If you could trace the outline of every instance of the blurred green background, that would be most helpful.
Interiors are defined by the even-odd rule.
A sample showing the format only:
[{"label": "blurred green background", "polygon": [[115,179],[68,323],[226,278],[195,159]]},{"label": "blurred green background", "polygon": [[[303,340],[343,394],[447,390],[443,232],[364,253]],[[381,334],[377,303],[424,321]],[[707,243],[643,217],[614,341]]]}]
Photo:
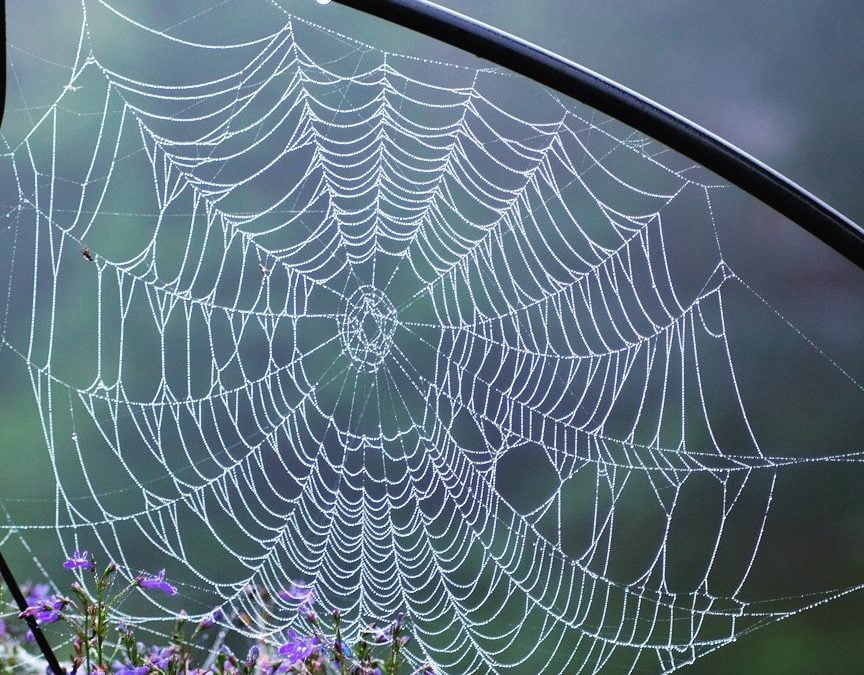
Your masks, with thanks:
[{"label": "blurred green background", "polygon": [[[859,38],[864,19],[864,3],[854,0],[792,0],[731,0],[722,2],[681,0],[615,0],[607,2],[556,0],[481,2],[477,0],[441,0],[441,4],[523,37],[617,81],[687,117],[733,143],[783,173],[860,224],[864,222],[864,42]],[[685,671],[697,673],[855,673],[864,669],[864,595],[860,592],[758,631],[697,661]],[[831,276],[832,256],[828,256],[793,279],[789,292],[798,295],[812,277]],[[863,352],[859,348],[864,327],[859,320],[849,323],[850,357],[860,364]],[[852,519],[861,537],[864,514],[864,485],[858,477],[853,488],[862,513]],[[843,323],[849,310],[840,303],[830,314]],[[826,549],[814,561],[844,555],[847,551]],[[864,304],[859,287],[849,300],[858,306]],[[860,406],[854,414],[864,416]]]},{"label": "blurred green background", "polygon": [[[864,83],[861,76],[864,48],[858,34],[864,22],[864,4],[857,2],[753,2],[698,3],[681,1],[582,3],[563,0],[481,2],[448,0],[444,4],[548,48],[641,92],[742,147],[858,221],[864,221],[861,156],[864,149]],[[859,382],[864,381],[861,275],[828,249],[746,200],[728,207],[727,236],[739,237],[730,247],[736,267],[777,308]],[[802,592],[820,589],[826,577],[840,587],[864,581],[862,471],[842,467],[791,476],[785,486],[772,543],[780,553],[775,568],[805,582]],[[856,672],[864,661],[861,630],[864,598],[859,592],[752,633],[689,666],[689,672]],[[802,453],[827,454],[860,449],[861,397],[839,400],[844,387],[814,393],[808,365],[790,364],[794,348],[778,348],[767,340],[749,346],[752,363],[764,363],[769,377],[755,370],[741,375],[752,391],[765,393],[751,401],[767,437],[800,439]],[[74,2],[46,3],[37,10],[25,0],[8,0],[10,50],[10,106],[3,129],[4,139],[12,145],[59,94],[77,45],[80,9]],[[20,360],[6,352],[2,364],[2,418],[7,421],[0,452],[8,461],[0,486],[14,495],[6,505],[17,522],[50,522],[53,503],[51,472],[31,388]],[[282,4],[312,18],[325,9],[300,0]],[[134,66],[135,46],[124,44],[105,45]],[[411,51],[414,40],[404,35],[397,44],[385,43],[393,51]],[[26,520],[33,498],[43,500],[42,515]],[[44,485],[43,494],[29,494],[21,486]],[[4,192],[4,206],[14,208],[13,192]],[[17,563],[27,568],[29,555],[18,552]],[[382,41],[393,39],[393,30],[381,28]],[[14,231],[7,228],[5,244],[12,248]],[[755,336],[762,331],[756,316],[750,329]],[[837,578],[821,569],[822,565],[839,570]],[[30,507],[24,508],[15,499],[26,495]],[[135,188],[126,187],[127,199],[134,200]],[[10,341],[20,346],[22,335],[10,335]],[[50,154],[46,138],[37,149]],[[359,21],[367,35],[377,30]],[[158,18],[158,3],[148,9]],[[28,307],[8,309],[17,315]]]}]

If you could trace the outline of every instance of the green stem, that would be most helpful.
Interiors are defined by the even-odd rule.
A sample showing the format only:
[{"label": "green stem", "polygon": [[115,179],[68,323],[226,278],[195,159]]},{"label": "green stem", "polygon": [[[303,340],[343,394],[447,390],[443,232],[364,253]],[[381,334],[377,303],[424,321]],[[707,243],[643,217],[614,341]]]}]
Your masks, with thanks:
[{"label": "green stem", "polygon": [[104,668],[103,657],[103,648],[102,650],[104,619],[103,585],[100,581],[97,585],[97,599],[96,614],[94,618],[94,633],[96,637],[98,667]]},{"label": "green stem", "polygon": [[89,630],[88,625],[89,607],[85,604],[83,609],[84,621],[84,627],[82,636],[83,640],[83,646],[85,650],[85,656],[87,667],[87,673],[92,673],[90,654]]}]

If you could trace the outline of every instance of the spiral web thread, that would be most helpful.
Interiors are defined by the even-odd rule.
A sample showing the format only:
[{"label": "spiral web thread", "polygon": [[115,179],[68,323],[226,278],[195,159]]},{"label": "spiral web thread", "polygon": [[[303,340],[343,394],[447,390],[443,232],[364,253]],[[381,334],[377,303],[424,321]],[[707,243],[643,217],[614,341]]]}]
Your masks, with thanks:
[{"label": "spiral web thread", "polygon": [[[739,387],[728,328],[741,294],[775,315],[725,259],[711,204],[722,187],[702,170],[622,125],[487,65],[454,65],[385,51],[261,3],[270,30],[253,39],[222,43],[203,37],[215,2],[166,31],[102,1],[82,4],[81,43],[67,84],[23,138],[2,155],[6,295],[0,352],[23,368],[37,407],[50,468],[40,495],[54,504],[53,516],[37,522],[13,512],[15,490],[9,487],[2,544],[53,536],[65,552],[88,547],[128,572],[165,567],[182,591],[177,600],[147,596],[120,618],[159,634],[160,622],[183,606],[196,618],[218,605],[226,609],[225,627],[277,644],[297,619],[293,604],[274,595],[297,580],[315,587],[323,607],[341,606],[351,629],[405,609],[412,629],[411,662],[432,662],[445,672],[668,671],[768,623],[853,589],[751,602],[744,591],[758,560],[778,474],[808,462],[859,462],[858,453],[784,457],[761,446]],[[99,57],[92,15],[109,19],[189,71],[165,71],[162,82],[133,75]],[[689,523],[694,488],[716,507],[708,522]],[[804,345],[860,396],[862,385],[811,343]],[[690,536],[699,530],[704,541],[694,563]],[[693,250],[674,244],[684,222]],[[807,340],[784,322],[788,340]]]}]

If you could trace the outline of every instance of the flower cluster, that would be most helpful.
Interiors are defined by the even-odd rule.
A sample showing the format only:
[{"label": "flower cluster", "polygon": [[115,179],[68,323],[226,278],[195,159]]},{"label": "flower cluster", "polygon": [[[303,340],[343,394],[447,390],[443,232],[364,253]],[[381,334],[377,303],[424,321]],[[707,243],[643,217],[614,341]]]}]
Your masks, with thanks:
[{"label": "flower cluster", "polygon": [[[395,675],[400,672],[405,662],[402,650],[410,639],[404,628],[405,615],[400,613],[393,622],[382,627],[374,624],[363,630],[352,648],[344,639],[342,633],[342,615],[338,609],[329,614],[333,623],[328,627],[312,606],[316,600],[314,590],[306,584],[295,584],[290,588],[277,594],[282,600],[298,602],[297,611],[310,627],[311,635],[300,635],[294,628],[288,631],[285,643],[280,646],[274,660],[261,663],[267,673],[321,673],[345,675]],[[432,675],[435,671],[432,666],[426,665],[413,672],[417,675],[424,674]]]},{"label": "flower cluster", "polygon": [[[116,565],[110,563],[100,574],[95,559],[85,550],[76,550],[62,565],[77,574],[77,580],[70,585],[71,597],[62,596],[45,583],[24,588],[28,607],[18,617],[42,626],[61,622],[73,629],[71,662],[66,675],[181,675],[236,675],[296,673],[330,675],[395,675],[406,672],[403,649],[410,639],[405,630],[405,616],[401,612],[392,623],[381,626],[375,623],[360,632],[352,647],[343,637],[341,611],[324,612],[326,620],[322,620],[315,607],[318,600],[314,587],[306,583],[296,583],[272,596],[263,588],[250,588],[248,592],[259,594],[268,612],[276,599],[295,604],[298,615],[308,627],[307,635],[291,628],[277,646],[262,642],[252,646],[245,658],[239,657],[220,642],[209,651],[196,641],[207,637],[207,631],[217,625],[227,628],[234,622],[249,624],[243,615],[228,618],[219,606],[193,623],[183,611],[178,616],[167,646],[147,646],[136,639],[134,631],[123,623],[115,627],[108,625],[109,614],[136,588],[176,595],[178,589],[167,581],[165,569],[153,574],[141,573],[115,590]],[[34,637],[29,632],[19,640],[24,631],[12,630],[0,618],[0,672],[13,669],[17,662],[9,654]],[[431,675],[436,672],[430,664],[413,671],[413,675]],[[194,665],[197,653],[207,654],[206,669]]]},{"label": "flower cluster", "polygon": [[299,635],[294,629],[288,631],[288,641],[278,649],[278,654],[285,659],[286,664],[292,665],[298,662],[304,662],[308,660],[318,659],[320,655],[322,645],[322,641],[316,636],[310,636],[304,637]]},{"label": "flower cluster", "polygon": [[[133,639],[131,631],[122,626],[119,630],[120,642],[110,642],[109,635],[111,628],[108,621],[109,609],[118,607],[131,590],[137,587],[147,590],[158,590],[170,595],[176,594],[176,589],[166,581],[164,569],[155,575],[141,574],[116,590],[115,581],[117,566],[111,562],[101,573],[97,571],[95,559],[86,551],[77,550],[63,562],[63,568],[83,575],[70,585],[71,598],[53,592],[50,586],[41,583],[25,589],[27,606],[18,617],[42,626],[63,622],[73,630],[71,665],[67,672],[71,675],[79,673],[108,673],[109,662],[114,672],[136,675],[179,672],[179,650],[175,644],[165,648],[156,647],[146,650]],[[121,644],[125,646],[128,658],[130,643],[135,659],[117,659]],[[23,642],[33,641],[33,632],[27,631]],[[1,637],[6,638],[5,623]],[[172,670],[173,663],[178,666]]]}]

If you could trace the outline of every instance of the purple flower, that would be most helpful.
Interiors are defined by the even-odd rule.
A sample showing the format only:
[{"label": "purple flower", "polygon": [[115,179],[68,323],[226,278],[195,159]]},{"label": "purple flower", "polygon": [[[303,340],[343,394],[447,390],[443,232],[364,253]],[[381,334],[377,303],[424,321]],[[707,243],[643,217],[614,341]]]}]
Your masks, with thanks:
[{"label": "purple flower", "polygon": [[8,634],[7,627],[5,622],[1,617],[0,620],[0,639],[4,638],[4,637],[8,636]]},{"label": "purple flower", "polygon": [[28,605],[35,605],[48,599],[51,594],[51,587],[47,584],[36,584],[28,593],[26,598]]},{"label": "purple flower", "polygon": [[60,618],[60,612],[56,610],[44,610],[36,614],[36,619],[39,624],[45,625],[57,622]]},{"label": "purple flower", "polygon": [[173,647],[164,647],[152,646],[146,662],[153,667],[158,668],[163,670],[168,668],[175,656],[175,652]]},{"label": "purple flower", "polygon": [[210,614],[201,619],[199,626],[199,630],[205,630],[210,628],[217,622],[222,619],[223,619],[224,615],[221,608],[215,608]]},{"label": "purple flower", "polygon": [[64,567],[71,570],[79,568],[89,570],[91,571],[95,569],[95,565],[87,550],[81,551],[76,550],[71,557],[66,560],[63,564]]},{"label": "purple flower", "polygon": [[379,629],[374,623],[365,631],[370,637],[372,642],[378,644],[383,644],[391,641],[393,633],[393,626],[386,626]]},{"label": "purple flower", "polygon": [[160,590],[169,595],[173,595],[177,593],[177,589],[169,584],[165,579],[165,571],[163,568],[156,576],[150,576],[142,575],[138,577],[137,584],[141,587],[147,589],[155,589]]},{"label": "purple flower", "polygon": [[309,658],[315,653],[321,643],[318,638],[314,636],[308,637],[301,637],[292,629],[287,633],[288,642],[280,647],[278,651],[279,655],[285,658],[288,663],[294,663],[298,661],[304,661]]},{"label": "purple flower", "polygon": [[319,618],[314,610],[311,605],[307,602],[303,602],[297,608],[299,613],[309,622],[314,625],[318,624]]},{"label": "purple flower", "polygon": [[19,614],[19,618],[34,617],[38,624],[50,624],[60,620],[60,613],[68,603],[68,600],[56,595],[46,600],[42,600],[34,605],[29,606]]},{"label": "purple flower", "polygon": [[316,594],[314,588],[304,585],[292,584],[288,590],[280,590],[277,595],[284,600],[293,601],[300,603],[314,604],[316,600]]},{"label": "purple flower", "polygon": [[249,650],[244,665],[248,668],[253,668],[258,660],[260,655],[260,651],[258,645],[253,645]]}]

